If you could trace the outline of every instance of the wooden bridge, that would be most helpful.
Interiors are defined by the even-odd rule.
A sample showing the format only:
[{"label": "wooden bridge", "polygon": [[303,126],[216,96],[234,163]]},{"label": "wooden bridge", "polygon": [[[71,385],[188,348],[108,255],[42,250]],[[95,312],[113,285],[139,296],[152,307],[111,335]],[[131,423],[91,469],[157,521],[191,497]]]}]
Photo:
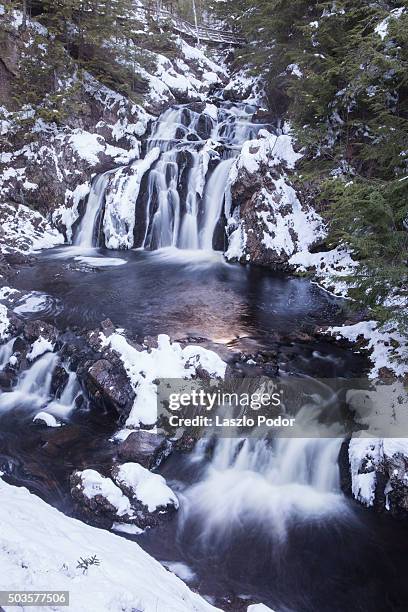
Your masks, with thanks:
[{"label": "wooden bridge", "polygon": [[177,32],[195,40],[198,42],[205,42],[211,44],[218,44],[236,46],[241,46],[245,44],[245,39],[230,31],[222,30],[200,25],[195,25],[179,17],[167,10],[162,8],[154,14],[154,19],[159,22],[165,22],[170,23],[172,28]]}]

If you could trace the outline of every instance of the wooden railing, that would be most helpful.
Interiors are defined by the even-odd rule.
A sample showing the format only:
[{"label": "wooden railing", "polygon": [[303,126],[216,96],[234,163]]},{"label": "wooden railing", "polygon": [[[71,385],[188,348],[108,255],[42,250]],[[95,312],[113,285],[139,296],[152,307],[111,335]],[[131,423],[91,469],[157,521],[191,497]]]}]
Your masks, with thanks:
[{"label": "wooden railing", "polygon": [[165,9],[161,9],[156,11],[153,18],[158,21],[165,21],[171,24],[172,28],[176,31],[196,40],[204,42],[219,44],[225,44],[233,46],[242,46],[245,42],[244,38],[237,35],[233,32],[200,25],[196,27],[195,25],[185,20]]}]

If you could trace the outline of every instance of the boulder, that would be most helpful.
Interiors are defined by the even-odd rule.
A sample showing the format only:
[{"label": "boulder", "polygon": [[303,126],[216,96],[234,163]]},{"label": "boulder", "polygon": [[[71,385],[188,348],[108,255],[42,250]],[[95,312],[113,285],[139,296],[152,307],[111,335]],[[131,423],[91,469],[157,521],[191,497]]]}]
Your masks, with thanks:
[{"label": "boulder", "polygon": [[44,322],[40,320],[35,320],[29,322],[25,324],[24,329],[24,336],[31,344],[40,337],[55,343],[58,337],[58,330],[52,325],[48,323]]},{"label": "boulder", "polygon": [[135,394],[122,364],[118,358],[115,362],[105,359],[99,359],[87,368],[85,376],[85,384],[88,391],[94,400],[101,402],[107,409],[114,409],[121,415],[127,416],[129,413],[135,398]]},{"label": "boulder", "polygon": [[143,430],[139,430],[131,433],[120,445],[118,449],[118,455],[122,461],[127,461],[136,462],[148,469],[158,466],[167,457],[171,450],[171,443],[162,435]]}]

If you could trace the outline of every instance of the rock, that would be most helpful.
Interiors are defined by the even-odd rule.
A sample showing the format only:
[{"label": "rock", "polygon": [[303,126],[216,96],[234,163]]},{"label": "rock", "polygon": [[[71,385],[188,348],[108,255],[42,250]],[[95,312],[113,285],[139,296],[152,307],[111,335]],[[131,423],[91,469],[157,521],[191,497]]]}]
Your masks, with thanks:
[{"label": "rock", "polygon": [[57,365],[53,373],[51,387],[52,392],[56,397],[60,396],[68,381],[69,375],[65,368],[60,365]]},{"label": "rock", "polygon": [[108,337],[114,333],[115,331],[115,327],[111,320],[108,317],[106,320],[102,321],[101,326],[102,331],[105,336]]},{"label": "rock", "polygon": [[0,371],[0,388],[3,390],[7,391],[11,390],[12,387],[14,382],[14,377],[13,373],[7,370],[2,370],[4,371]]},{"label": "rock", "polygon": [[161,475],[153,473],[137,463],[126,463],[122,465],[117,465],[112,468],[112,478],[122,491],[131,501],[134,519],[139,527],[143,528],[157,526],[163,519],[165,515],[173,512],[178,509],[179,505],[178,499],[174,493],[167,485],[165,480]]},{"label": "rock", "polygon": [[120,445],[118,449],[118,455],[121,460],[127,461],[136,462],[148,469],[159,466],[171,451],[171,443],[162,435],[149,432],[145,430],[139,430],[130,434]]},{"label": "rock", "polygon": [[103,476],[96,471],[91,469],[87,469],[83,471],[77,471],[72,474],[70,478],[70,491],[73,499],[79,507],[82,512],[95,523],[103,526],[110,527],[113,521],[131,522],[133,513],[129,499],[124,495],[119,487],[117,487],[111,479]]},{"label": "rock", "polygon": [[158,341],[157,337],[153,336],[146,336],[143,340],[143,345],[149,349],[156,348],[154,349],[158,348]]},{"label": "rock", "polygon": [[157,474],[153,474],[134,462],[123,465],[112,467],[112,479],[104,476],[95,470],[89,469],[74,472],[70,478],[70,491],[80,513],[93,523],[107,528],[111,527],[113,522],[132,524],[143,529],[159,525],[167,516],[178,508],[178,499],[167,485],[163,477]]},{"label": "rock", "polygon": [[351,493],[358,502],[367,507],[373,508],[376,512],[390,514],[397,518],[408,519],[408,463],[407,446],[404,439],[353,438],[344,444],[339,457],[340,471],[342,488],[345,493]]},{"label": "rock", "polygon": [[94,400],[101,402],[107,409],[114,409],[121,415],[127,416],[129,413],[135,398],[135,394],[122,364],[119,359],[114,363],[105,359],[100,359],[88,367],[85,376],[85,383],[88,391]]},{"label": "rock", "polygon": [[44,322],[40,320],[35,320],[29,322],[25,324],[24,329],[24,337],[31,343],[38,339],[40,336],[55,343],[58,337],[58,330],[52,325],[48,323]]}]

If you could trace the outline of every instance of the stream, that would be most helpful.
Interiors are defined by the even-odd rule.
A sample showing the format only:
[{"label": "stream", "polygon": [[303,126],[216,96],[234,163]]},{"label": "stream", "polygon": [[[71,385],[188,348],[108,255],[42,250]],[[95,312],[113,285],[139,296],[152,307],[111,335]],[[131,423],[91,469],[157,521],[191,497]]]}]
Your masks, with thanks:
[{"label": "stream", "polygon": [[[239,364],[240,355],[264,351],[273,355],[278,368],[270,375],[330,378],[359,378],[367,371],[367,358],[314,335],[315,326],[341,323],[345,317],[342,304],[311,281],[260,268],[227,263],[222,254],[229,201],[228,172],[242,144],[265,126],[252,121],[256,108],[247,105],[218,102],[201,113],[186,105],[168,109],[156,123],[143,144],[143,159],[96,177],[81,218],[74,229],[74,244],[41,252],[32,263],[21,266],[14,287],[30,294],[16,304],[16,312],[28,320],[41,319],[71,333],[94,329],[107,317],[134,339],[166,333],[174,340],[187,338],[219,353],[224,360],[250,375],[250,366]],[[180,499],[180,511],[162,525],[140,535],[120,534],[132,539],[219,607],[238,612],[254,601],[261,601],[279,612],[400,612],[408,608],[407,557],[405,553],[408,529],[401,523],[368,511],[342,494],[338,461],[342,439],[329,437],[316,439],[277,439],[271,444],[264,440],[220,439],[209,452],[209,440],[201,439],[191,453],[174,452],[159,468]],[[21,376],[13,389],[4,389],[0,399],[0,467],[7,482],[27,487],[67,514],[75,514],[67,480],[75,469],[91,468],[107,473],[117,451],[109,440],[117,428],[114,416],[85,399],[75,373],[70,373],[62,394],[57,398],[51,387],[51,375],[56,366],[70,367],[55,353],[45,353]],[[66,422],[61,428],[40,428],[32,424],[33,414],[43,407]],[[5,344],[0,353],[1,368],[9,360],[11,347]]]}]

